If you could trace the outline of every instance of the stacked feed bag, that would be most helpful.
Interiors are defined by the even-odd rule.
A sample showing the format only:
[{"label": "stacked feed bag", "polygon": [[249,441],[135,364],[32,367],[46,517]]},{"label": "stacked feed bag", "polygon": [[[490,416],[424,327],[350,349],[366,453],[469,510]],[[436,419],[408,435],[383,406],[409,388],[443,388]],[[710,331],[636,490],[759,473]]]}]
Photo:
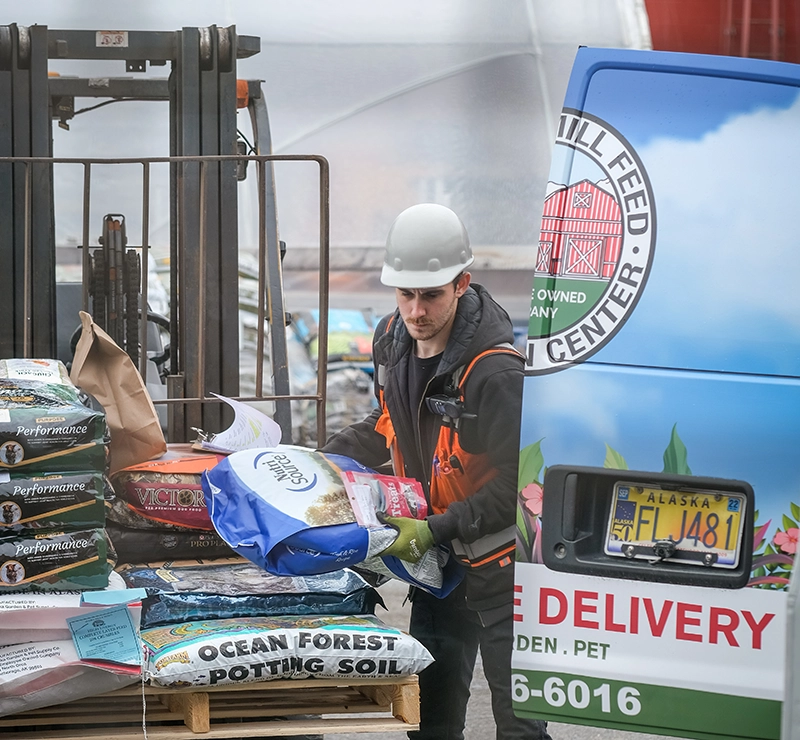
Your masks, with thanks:
[{"label": "stacked feed bag", "polygon": [[222,459],[221,455],[194,452],[181,445],[173,445],[162,458],[122,469],[111,476],[112,489],[106,499],[107,531],[120,564],[189,559],[210,559],[234,556],[233,551],[217,534],[208,514],[201,484],[201,474],[215,465]]},{"label": "stacked feed bag", "polygon": [[[108,431],[104,413],[83,403],[79,391],[70,381],[62,363],[51,360],[10,360],[0,360],[0,716],[51,705],[103,692],[141,680],[139,666],[98,665],[84,659],[71,636],[67,619],[87,612],[80,600],[89,591],[126,588],[124,582],[112,571],[113,555],[108,548],[105,526],[105,495],[109,484],[106,475]],[[91,608],[93,621],[102,620],[101,612]]]},{"label": "stacked feed bag", "polygon": [[185,561],[118,566],[118,571],[129,588],[145,589],[147,596],[143,601],[141,624],[142,629],[202,620],[232,619],[263,616],[354,615],[372,613],[376,603],[383,603],[374,588],[360,575],[348,568],[324,575],[287,577],[275,576],[240,558],[225,559]]},{"label": "stacked feed bag", "polygon": [[69,381],[62,363],[50,360],[4,360],[0,365],[0,591],[102,589],[108,585],[108,553],[105,532],[104,497],[108,434],[104,413],[81,403],[78,389]]},{"label": "stacked feed bag", "polygon": [[[82,599],[91,592],[57,592],[25,591],[0,595],[0,716],[62,703],[102,693],[140,681],[140,665],[88,660],[75,642],[68,623],[69,619],[90,620],[93,625],[102,625],[106,612],[102,607],[87,605]],[[124,582],[118,574],[111,572],[107,591],[126,588]],[[138,621],[138,605],[132,605],[131,625]],[[136,640],[136,631],[132,630],[131,639]]]}]

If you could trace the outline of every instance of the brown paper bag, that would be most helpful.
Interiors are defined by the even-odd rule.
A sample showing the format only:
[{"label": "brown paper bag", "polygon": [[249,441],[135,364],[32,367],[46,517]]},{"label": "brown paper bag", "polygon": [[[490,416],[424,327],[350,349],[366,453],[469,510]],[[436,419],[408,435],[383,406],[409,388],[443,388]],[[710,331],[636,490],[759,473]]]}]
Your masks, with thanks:
[{"label": "brown paper bag", "polygon": [[110,449],[110,473],[132,465],[139,464],[160,456],[166,452],[167,447],[155,408],[139,372],[128,355],[114,341],[108,334],[95,324],[88,313],[81,311],[82,332],[75,353],[70,375],[72,382],[97,399],[104,409],[111,436]]}]

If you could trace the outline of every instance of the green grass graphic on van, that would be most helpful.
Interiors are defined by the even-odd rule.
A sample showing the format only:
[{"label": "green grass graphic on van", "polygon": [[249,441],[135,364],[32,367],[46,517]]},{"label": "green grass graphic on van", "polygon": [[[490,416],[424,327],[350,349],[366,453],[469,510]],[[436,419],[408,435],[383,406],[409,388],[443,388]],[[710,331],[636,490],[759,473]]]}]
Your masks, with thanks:
[{"label": "green grass graphic on van", "polygon": [[[688,463],[688,455],[686,447],[677,432],[677,423],[672,428],[669,443],[663,454],[663,473],[683,475],[693,475]],[[624,457],[606,443],[606,455],[603,467],[609,469],[629,469]]]}]

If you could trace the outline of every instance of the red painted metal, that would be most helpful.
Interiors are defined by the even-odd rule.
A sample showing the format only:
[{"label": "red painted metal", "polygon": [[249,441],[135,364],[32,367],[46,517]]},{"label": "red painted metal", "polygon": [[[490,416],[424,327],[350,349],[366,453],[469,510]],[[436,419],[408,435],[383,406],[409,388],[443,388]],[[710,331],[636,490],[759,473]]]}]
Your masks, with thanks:
[{"label": "red painted metal", "polygon": [[743,56],[800,63],[800,0],[645,0],[650,26],[653,49],[660,50]]}]

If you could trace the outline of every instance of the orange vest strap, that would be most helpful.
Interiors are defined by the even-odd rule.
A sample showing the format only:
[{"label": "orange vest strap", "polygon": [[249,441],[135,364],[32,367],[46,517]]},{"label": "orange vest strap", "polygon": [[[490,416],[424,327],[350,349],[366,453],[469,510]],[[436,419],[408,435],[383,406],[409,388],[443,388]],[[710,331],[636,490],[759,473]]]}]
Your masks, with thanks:
[{"label": "orange vest strap", "polygon": [[375,431],[384,436],[386,440],[386,447],[389,448],[395,442],[395,432],[391,418],[387,409],[384,407],[381,415],[378,419],[375,426]]},{"label": "orange vest strap", "polygon": [[521,357],[520,353],[512,347],[508,346],[496,346],[483,351],[474,357],[466,367],[458,379],[458,388],[462,387],[467,377],[479,360],[489,355],[496,354],[509,354]]}]

